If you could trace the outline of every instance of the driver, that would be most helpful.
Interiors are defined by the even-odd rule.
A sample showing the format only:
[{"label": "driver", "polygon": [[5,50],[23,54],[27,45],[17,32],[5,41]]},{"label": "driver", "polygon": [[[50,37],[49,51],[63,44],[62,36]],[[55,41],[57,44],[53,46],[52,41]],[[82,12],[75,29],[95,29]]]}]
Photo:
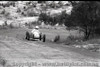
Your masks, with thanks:
[{"label": "driver", "polygon": [[34,36],[35,37],[39,37],[40,33],[39,28],[37,25],[31,32]]}]

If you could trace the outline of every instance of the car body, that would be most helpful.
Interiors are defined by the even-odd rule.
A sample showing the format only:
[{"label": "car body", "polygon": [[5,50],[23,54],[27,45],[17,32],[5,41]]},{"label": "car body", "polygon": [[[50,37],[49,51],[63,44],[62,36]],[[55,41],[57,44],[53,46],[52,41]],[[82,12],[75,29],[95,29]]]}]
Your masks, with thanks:
[{"label": "car body", "polygon": [[46,35],[41,33],[37,34],[39,33],[34,33],[34,34],[30,32],[26,31],[26,35],[25,39],[29,40],[33,39],[34,40],[40,40],[41,42],[41,39],[44,43],[46,39]]}]

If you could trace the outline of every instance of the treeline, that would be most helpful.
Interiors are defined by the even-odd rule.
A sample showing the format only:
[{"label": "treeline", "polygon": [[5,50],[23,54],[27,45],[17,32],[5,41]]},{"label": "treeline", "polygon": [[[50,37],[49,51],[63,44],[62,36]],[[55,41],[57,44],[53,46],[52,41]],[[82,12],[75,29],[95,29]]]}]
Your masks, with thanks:
[{"label": "treeline", "polygon": [[48,15],[47,15],[44,13],[40,14],[39,18],[40,16],[39,20],[41,20],[45,22],[45,24],[49,24],[54,25],[57,23],[62,24],[64,23],[66,26],[70,28],[71,27],[75,27],[73,28],[77,27],[83,31],[85,33],[84,40],[88,40],[92,35],[92,37],[96,35],[94,34],[100,34],[100,19],[99,21],[100,17],[100,2],[98,1],[77,1],[79,2],[75,1],[70,1],[71,5],[72,3],[73,8],[71,12],[71,15],[69,15],[64,12],[61,13],[61,14],[54,17],[52,17]]},{"label": "treeline", "polygon": [[45,13],[41,13],[39,16],[39,20],[44,22],[44,23],[48,25],[48,24],[53,25],[57,24],[58,22],[60,26],[61,25],[65,23],[67,16],[68,18],[68,13],[67,15],[66,11],[62,11],[62,13],[58,15],[52,16]]}]

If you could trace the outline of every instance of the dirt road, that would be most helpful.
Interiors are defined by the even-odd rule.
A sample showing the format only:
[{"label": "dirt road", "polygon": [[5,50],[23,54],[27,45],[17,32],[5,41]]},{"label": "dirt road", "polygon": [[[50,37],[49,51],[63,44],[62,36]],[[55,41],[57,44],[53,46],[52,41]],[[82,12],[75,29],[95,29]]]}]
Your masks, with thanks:
[{"label": "dirt road", "polygon": [[[98,61],[98,58],[94,58],[85,56],[73,51],[68,50],[70,49],[64,50],[66,49],[56,48],[54,46],[54,48],[47,45],[43,45],[43,43],[41,42],[35,42],[29,41],[31,42],[27,41],[21,40],[17,38],[12,37],[9,35],[10,36],[3,35],[1,36],[0,34],[0,59],[2,60],[2,59],[6,60],[6,66],[10,64],[13,65],[15,63],[20,63],[29,62],[38,61],[38,63],[49,62],[57,62],[55,61],[60,62],[77,62],[79,63],[84,62],[88,63],[86,62],[94,62]],[[1,66],[0,67],[3,66],[4,62],[3,64],[3,61],[1,61],[0,62]],[[34,66],[37,67],[42,67],[40,66]],[[96,67],[98,66],[94,66],[92,67]],[[61,66],[59,67],[64,67],[62,66]],[[6,32],[5,34],[7,34]],[[45,42],[44,44],[46,44]],[[45,67],[47,67],[46,65]],[[80,67],[82,67],[81,65]]]}]

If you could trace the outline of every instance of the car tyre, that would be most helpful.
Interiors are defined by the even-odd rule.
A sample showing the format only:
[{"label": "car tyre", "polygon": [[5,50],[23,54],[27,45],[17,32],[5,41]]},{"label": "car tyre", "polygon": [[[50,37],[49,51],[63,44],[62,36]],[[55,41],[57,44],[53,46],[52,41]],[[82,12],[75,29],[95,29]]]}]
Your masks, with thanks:
[{"label": "car tyre", "polygon": [[46,35],[44,33],[43,38],[43,42],[47,41],[46,40]]},{"label": "car tyre", "polygon": [[40,33],[40,37],[39,39],[41,42],[42,38],[42,35]]},{"label": "car tyre", "polygon": [[30,36],[28,30],[26,33],[26,39],[29,40],[30,40]]}]

